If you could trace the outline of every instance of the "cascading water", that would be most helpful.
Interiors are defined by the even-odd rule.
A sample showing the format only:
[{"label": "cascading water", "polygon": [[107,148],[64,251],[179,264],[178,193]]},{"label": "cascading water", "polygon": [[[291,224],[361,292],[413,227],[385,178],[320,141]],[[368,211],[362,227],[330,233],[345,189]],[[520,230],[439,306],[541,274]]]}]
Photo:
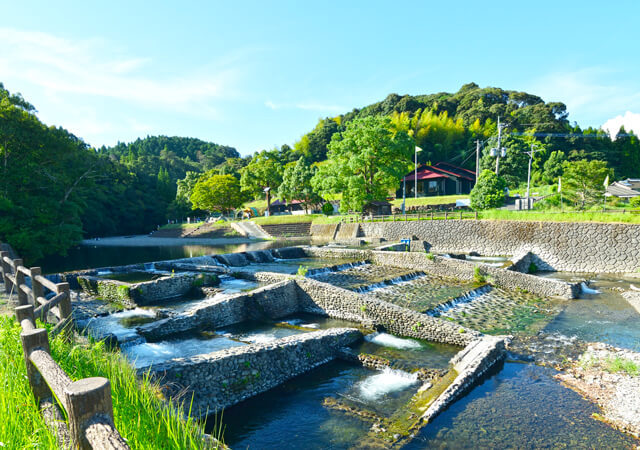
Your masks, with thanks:
[{"label": "cascading water", "polygon": [[581,285],[581,287],[582,293],[587,294],[593,295],[594,294],[599,294],[602,292],[596,289],[589,288],[586,282],[582,282]]},{"label": "cascading water", "polygon": [[361,286],[354,289],[355,292],[362,293],[366,293],[382,289],[388,288],[392,286],[399,285],[403,283],[407,283],[412,281],[418,278],[426,276],[424,272],[415,272],[403,275],[366,286]]},{"label": "cascading water", "polygon": [[334,272],[338,272],[346,270],[357,267],[363,266],[371,263],[368,261],[356,261],[358,262],[347,263],[325,267],[315,268],[309,269],[306,276],[311,277],[322,274]]},{"label": "cascading water", "polygon": [[491,291],[493,287],[486,285],[475,289],[474,289],[458,297],[444,303],[440,304],[425,313],[431,316],[437,317],[451,309],[452,309],[461,304],[471,302],[481,297]]},{"label": "cascading water", "polygon": [[142,322],[149,322],[156,318],[156,312],[152,310],[139,308],[123,311],[100,317],[92,318],[84,325],[89,333],[97,339],[101,339],[110,334],[115,335],[119,342],[131,341],[139,336],[135,328]]},{"label": "cascading water", "polygon": [[419,341],[407,338],[402,338],[386,333],[376,332],[365,336],[365,340],[382,346],[395,348],[398,349],[419,349],[422,347]]},{"label": "cascading water", "polygon": [[410,374],[406,372],[389,368],[385,368],[380,372],[368,377],[357,384],[359,394],[363,400],[370,401],[375,401],[379,400],[388,394],[406,389],[409,387],[418,383],[417,374]]}]

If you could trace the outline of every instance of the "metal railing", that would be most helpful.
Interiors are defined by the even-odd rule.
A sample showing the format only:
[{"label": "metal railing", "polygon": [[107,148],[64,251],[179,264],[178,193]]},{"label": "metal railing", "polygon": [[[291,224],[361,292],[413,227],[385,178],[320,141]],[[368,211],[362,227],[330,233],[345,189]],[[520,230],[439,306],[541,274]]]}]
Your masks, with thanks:
[{"label": "metal railing", "polygon": [[[56,323],[50,334],[54,335],[63,332],[72,332],[72,315],[70,291],[68,283],[54,283],[42,276],[40,267],[25,268],[21,259],[11,259],[7,250],[0,253],[0,274],[4,282],[6,293],[11,294],[16,291],[19,305],[15,309],[16,317],[22,328],[20,336],[29,384],[36,399],[42,404],[49,403],[49,398],[55,398],[59,406],[64,409],[68,418],[68,431],[71,447],[82,449],[130,449],[115,427],[113,420],[113,411],[110,381],[106,378],[101,377],[87,378],[73,382],[63,369],[59,366],[50,354],[49,335],[45,328],[36,328],[36,317],[46,322],[51,317]],[[58,432],[58,438],[64,448],[69,446],[63,434]],[[46,288],[55,294],[51,299],[46,299],[44,294]],[[31,286],[26,282],[29,278]]]}]

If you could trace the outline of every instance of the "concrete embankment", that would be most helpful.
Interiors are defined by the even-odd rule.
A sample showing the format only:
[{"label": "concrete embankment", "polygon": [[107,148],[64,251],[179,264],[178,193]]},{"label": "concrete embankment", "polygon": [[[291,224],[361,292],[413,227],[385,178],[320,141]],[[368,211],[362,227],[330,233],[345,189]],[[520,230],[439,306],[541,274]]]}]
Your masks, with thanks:
[{"label": "concrete embankment", "polygon": [[357,329],[337,328],[286,337],[267,344],[255,344],[242,347],[238,347],[185,359],[176,359],[164,364],[141,370],[141,372],[149,371],[163,386],[165,393],[170,397],[175,397],[186,391],[193,394],[193,410],[195,417],[201,417],[221,410],[279,385],[285,381],[330,361],[337,357],[341,348],[351,345],[363,337]]},{"label": "concrete embankment", "polygon": [[533,253],[536,257],[535,262],[540,270],[584,272],[633,272],[640,268],[640,253],[635,250],[640,242],[640,224],[625,224],[586,222],[549,222],[470,220],[423,220],[406,222],[360,223],[360,236],[368,239],[381,238],[392,241],[408,238],[426,243],[426,250],[439,253],[462,253],[477,252],[484,255],[513,255],[524,251]]}]

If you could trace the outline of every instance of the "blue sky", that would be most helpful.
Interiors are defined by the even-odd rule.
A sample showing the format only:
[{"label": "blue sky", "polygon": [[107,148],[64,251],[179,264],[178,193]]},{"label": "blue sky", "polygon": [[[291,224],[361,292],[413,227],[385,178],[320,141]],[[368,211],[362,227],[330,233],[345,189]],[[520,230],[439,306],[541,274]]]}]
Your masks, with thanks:
[{"label": "blue sky", "polygon": [[530,92],[548,101],[562,101],[568,105],[571,120],[583,126],[625,123],[640,133],[640,59],[638,55],[640,2],[541,1],[531,2],[331,1],[216,2],[212,1],[100,2],[4,2],[0,32],[0,79],[11,92],[20,92],[35,105],[43,122],[65,127],[95,147],[157,134],[190,136],[236,147],[243,154],[294,142],[314,127],[319,118],[343,113],[383,99],[388,93],[415,94],[456,91],[467,82]]}]

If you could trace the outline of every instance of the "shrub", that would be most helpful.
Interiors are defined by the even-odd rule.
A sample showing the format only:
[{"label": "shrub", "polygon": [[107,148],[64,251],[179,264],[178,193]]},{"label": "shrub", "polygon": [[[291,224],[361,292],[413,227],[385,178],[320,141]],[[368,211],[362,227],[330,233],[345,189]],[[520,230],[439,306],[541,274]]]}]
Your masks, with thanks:
[{"label": "shrub", "polygon": [[322,213],[327,216],[329,216],[333,214],[334,210],[333,206],[331,203],[327,202],[328,203],[324,203],[322,207]]},{"label": "shrub", "polygon": [[475,266],[474,269],[474,281],[479,284],[487,283],[486,282],[486,277],[479,266]]},{"label": "shrub", "polygon": [[640,208],[640,196],[638,196],[630,199],[629,203],[630,205],[631,206],[635,208]]},{"label": "shrub", "polygon": [[470,203],[472,208],[476,210],[481,210],[500,207],[504,203],[506,183],[503,179],[490,170],[484,170],[480,176],[470,195]]},{"label": "shrub", "polygon": [[435,257],[432,253],[428,252],[426,252],[426,258],[431,261],[432,261],[436,258]]},{"label": "shrub", "polygon": [[533,274],[538,272],[539,269],[538,269],[537,265],[533,262],[531,262],[528,268],[528,273],[529,273]]},{"label": "shrub", "polygon": [[301,277],[305,277],[307,275],[308,271],[308,267],[303,265],[300,265],[297,271],[297,275]]}]

